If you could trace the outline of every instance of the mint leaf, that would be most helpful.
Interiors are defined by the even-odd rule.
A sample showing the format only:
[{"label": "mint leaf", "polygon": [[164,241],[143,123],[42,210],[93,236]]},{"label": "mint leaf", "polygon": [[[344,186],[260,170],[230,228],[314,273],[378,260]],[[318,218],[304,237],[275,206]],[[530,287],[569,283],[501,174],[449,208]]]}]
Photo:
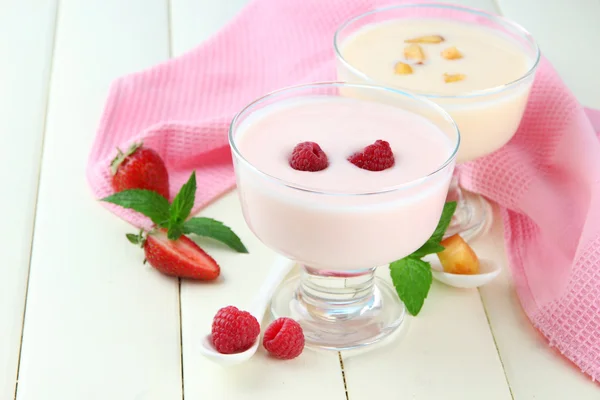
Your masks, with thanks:
[{"label": "mint leaf", "polygon": [[173,225],[173,227],[170,223],[167,232],[167,237],[171,240],[176,240],[181,237],[184,232],[183,231],[183,224]]},{"label": "mint leaf", "polygon": [[390,264],[390,273],[393,283],[400,298],[403,302],[409,312],[413,315],[417,315],[421,309],[427,296],[432,283],[432,274],[430,264],[417,258],[407,257]]},{"label": "mint leaf", "polygon": [[192,233],[201,236],[212,238],[223,243],[229,247],[241,253],[248,253],[247,249],[244,245],[239,237],[228,227],[221,222],[210,218],[202,217],[188,219],[183,225],[183,232],[187,234]]},{"label": "mint leaf", "polygon": [[436,242],[432,241],[429,241],[424,244],[417,250],[410,255],[411,257],[416,258],[420,258],[425,256],[429,254],[433,254],[438,253],[444,250],[444,246],[443,246]]},{"label": "mint leaf", "polygon": [[428,242],[432,241],[437,243],[441,242],[446,231],[450,223],[457,206],[457,202],[447,202],[444,206],[440,220],[434,232]]},{"label": "mint leaf", "polygon": [[175,240],[180,237],[183,232],[182,226],[183,222],[187,219],[194,205],[196,188],[196,181],[195,170],[186,183],[182,187],[174,199],[170,207],[170,214],[168,230],[168,239]]},{"label": "mint leaf", "polygon": [[160,226],[165,226],[169,220],[169,201],[156,192],[142,189],[131,189],[115,193],[100,200],[139,212],[148,217],[156,224]]}]

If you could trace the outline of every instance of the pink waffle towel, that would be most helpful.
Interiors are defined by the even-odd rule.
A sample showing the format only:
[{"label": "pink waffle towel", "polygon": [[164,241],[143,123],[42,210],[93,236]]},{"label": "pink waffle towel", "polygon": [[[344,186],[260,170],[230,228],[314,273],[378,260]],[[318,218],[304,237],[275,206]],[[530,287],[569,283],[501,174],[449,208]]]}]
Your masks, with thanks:
[{"label": "pink waffle towel", "polygon": [[[117,146],[123,148],[140,139],[159,152],[166,162],[171,178],[171,194],[177,191],[193,170],[197,170],[198,188],[195,212],[235,185],[227,136],[228,125],[234,114],[252,100],[270,91],[295,84],[335,79],[332,37],[337,27],[347,19],[373,8],[389,4],[390,0],[255,0],[218,34],[189,53],[148,70],[118,79],[112,86],[89,161],[87,173],[94,196],[100,198],[111,194],[109,165]],[[514,139],[498,152],[461,168],[461,185],[498,203],[502,211],[509,262],[519,298],[527,315],[548,341],[594,379],[600,378],[600,143],[596,133],[600,128],[600,113],[583,109],[549,64],[542,60],[524,118]],[[113,206],[106,207],[136,226],[148,226],[148,220]]]}]

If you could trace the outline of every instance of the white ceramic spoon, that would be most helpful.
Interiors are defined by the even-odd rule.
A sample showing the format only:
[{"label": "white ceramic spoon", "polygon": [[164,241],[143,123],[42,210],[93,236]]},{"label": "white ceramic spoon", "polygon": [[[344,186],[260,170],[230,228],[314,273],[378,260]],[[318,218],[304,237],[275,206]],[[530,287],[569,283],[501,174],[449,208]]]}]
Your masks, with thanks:
[{"label": "white ceramic spoon", "polygon": [[[251,306],[245,310],[251,313],[260,323],[262,321],[265,312],[274,292],[281,282],[295,265],[293,261],[284,257],[278,256],[268,273],[267,278],[262,285]],[[200,348],[202,354],[213,361],[222,365],[227,366],[239,364],[248,360],[255,354],[261,341],[259,336],[253,346],[247,350],[243,352],[232,354],[220,354],[213,346],[210,333],[202,337]]]},{"label": "white ceramic spoon", "polygon": [[499,265],[494,261],[487,259],[480,259],[480,270],[478,274],[469,275],[461,274],[455,274],[444,272],[443,268],[437,256],[433,255],[428,255],[423,259],[431,263],[433,278],[447,285],[459,288],[477,288],[490,282],[498,276],[501,270]]}]

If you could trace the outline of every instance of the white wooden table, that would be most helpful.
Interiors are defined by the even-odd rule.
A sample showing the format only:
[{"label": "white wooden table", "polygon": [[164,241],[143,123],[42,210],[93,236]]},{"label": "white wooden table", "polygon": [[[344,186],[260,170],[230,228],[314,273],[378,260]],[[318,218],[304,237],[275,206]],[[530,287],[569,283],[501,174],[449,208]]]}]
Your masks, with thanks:
[{"label": "white wooden table", "polygon": [[[263,278],[274,254],[255,239],[244,224],[235,193],[230,194],[202,212],[226,222],[241,234],[252,253],[246,257],[212,248],[230,278],[225,285],[201,285],[169,279],[142,265],[140,255],[123,237],[130,227],[94,202],[83,172],[111,80],[121,75],[145,68],[194,47],[215,32],[245,4],[247,0],[0,0],[0,181],[2,185],[0,204],[4,224],[0,250],[0,399],[38,400],[199,399],[286,399],[369,400],[375,398],[452,400],[600,399],[600,387],[549,348],[521,311],[506,267],[500,279],[480,290],[457,290],[435,283],[424,310],[410,325],[403,339],[369,353],[320,353],[309,351],[291,362],[270,361],[261,351],[250,363],[231,369],[220,369],[199,355],[198,336],[209,325],[214,312],[222,305],[247,301]],[[524,25],[538,40],[544,52],[585,106],[600,107],[600,53],[587,51],[600,37],[600,0],[456,0],[461,3],[501,13]],[[477,252],[506,264],[500,224],[496,223],[491,233],[476,243]]]}]

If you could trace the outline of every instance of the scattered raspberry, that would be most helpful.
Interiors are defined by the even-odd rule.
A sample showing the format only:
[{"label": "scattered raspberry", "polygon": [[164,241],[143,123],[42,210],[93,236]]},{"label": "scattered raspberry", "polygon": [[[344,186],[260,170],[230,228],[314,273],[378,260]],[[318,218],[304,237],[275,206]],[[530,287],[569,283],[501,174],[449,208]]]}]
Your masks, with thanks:
[{"label": "scattered raspberry", "polygon": [[223,354],[230,354],[245,351],[253,345],[260,333],[260,326],[256,318],[246,311],[242,311],[233,306],[229,306],[220,309],[216,314],[213,320],[212,327],[212,341],[217,351]]},{"label": "scattered raspberry", "polygon": [[285,359],[292,359],[300,355],[303,350],[305,342],[303,331],[300,325],[295,320],[283,317],[273,321],[266,330],[263,337],[263,345],[268,352],[276,358]]},{"label": "scattered raspberry", "polygon": [[394,156],[388,141],[378,140],[375,143],[364,148],[362,152],[358,152],[349,157],[348,160],[359,168],[371,171],[381,171],[392,167],[395,163]]},{"label": "scattered raspberry", "polygon": [[311,142],[304,142],[297,144],[293,150],[289,165],[294,169],[302,171],[309,171],[314,172],[324,170],[328,165],[328,161],[327,156],[317,143]]}]

